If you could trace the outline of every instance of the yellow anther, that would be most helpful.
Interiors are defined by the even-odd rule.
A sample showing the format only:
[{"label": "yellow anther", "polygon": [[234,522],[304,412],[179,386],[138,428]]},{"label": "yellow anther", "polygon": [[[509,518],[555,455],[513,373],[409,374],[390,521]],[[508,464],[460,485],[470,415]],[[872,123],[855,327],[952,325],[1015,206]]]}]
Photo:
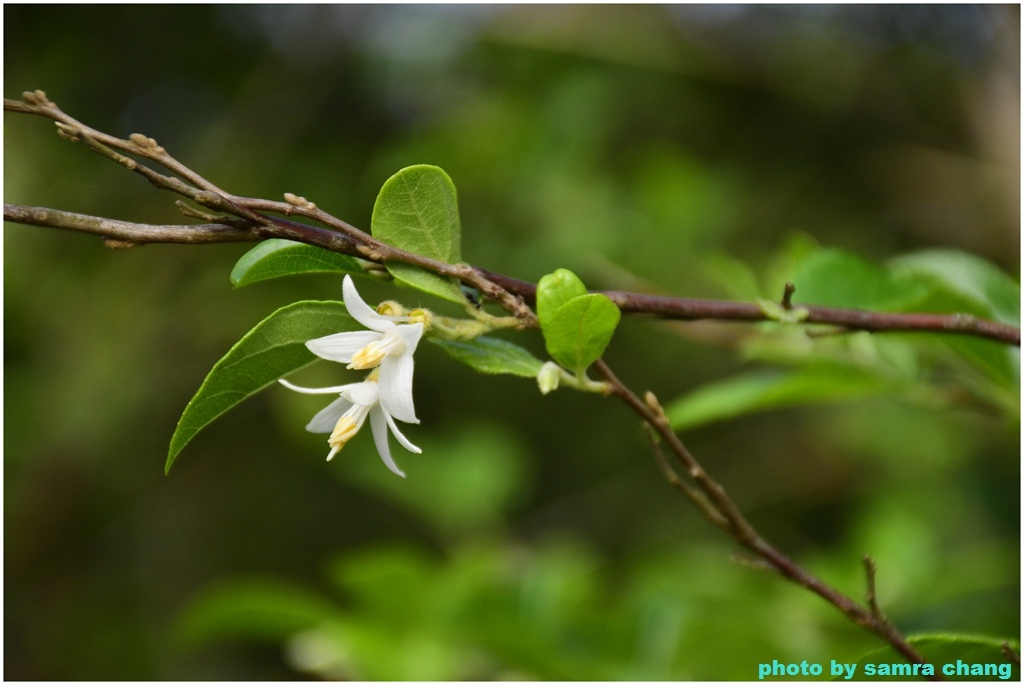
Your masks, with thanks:
[{"label": "yellow anther", "polygon": [[386,351],[382,349],[377,342],[372,342],[358,351],[352,356],[351,361],[346,367],[350,369],[362,370],[372,368],[378,366],[386,355]]},{"label": "yellow anther", "polygon": [[349,413],[345,413],[338,421],[328,441],[329,445],[332,449],[332,455],[342,449],[347,442],[355,435],[358,430],[358,423]]}]

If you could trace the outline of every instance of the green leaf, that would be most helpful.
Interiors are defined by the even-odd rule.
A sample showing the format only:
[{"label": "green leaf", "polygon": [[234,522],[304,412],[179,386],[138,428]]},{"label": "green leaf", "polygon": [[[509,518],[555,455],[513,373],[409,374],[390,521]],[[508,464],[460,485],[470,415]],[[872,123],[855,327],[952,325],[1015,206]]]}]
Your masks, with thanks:
[{"label": "green leaf", "polygon": [[881,377],[856,368],[843,366],[824,366],[803,369],[796,372],[757,372],[706,385],[669,404],[665,409],[673,430],[683,430],[763,410],[812,403],[850,399],[885,392],[892,384]]},{"label": "green leaf", "polygon": [[[443,170],[432,165],[416,165],[402,169],[386,181],[376,199],[371,221],[372,236],[394,247],[451,264],[459,262],[461,258],[461,232],[455,185]],[[392,262],[385,265],[396,279],[416,288],[460,304],[466,303],[460,287],[453,279],[442,277],[415,266]]]},{"label": "green leaf", "polygon": [[1016,326],[1020,324],[1020,284],[993,264],[972,254],[954,250],[925,250],[894,259],[892,265],[897,270],[919,276],[924,276],[950,293],[973,304],[971,313]]},{"label": "green leaf", "polygon": [[580,374],[602,355],[612,336],[621,316],[619,309],[609,298],[600,294],[588,294],[573,298],[558,308],[543,331],[547,350],[554,360],[564,367]]},{"label": "green leaf", "polygon": [[880,266],[868,262],[848,252],[834,249],[825,249],[813,253],[799,264],[791,279],[796,287],[794,301],[815,305],[880,310],[896,310],[906,308],[921,300],[927,293],[927,288],[919,282],[899,278]]},{"label": "green leaf", "polygon": [[536,377],[543,363],[526,350],[519,346],[501,339],[488,337],[479,337],[469,341],[453,341],[431,338],[430,341],[445,350],[453,359],[469,366],[479,372],[489,374],[510,374],[523,377]]},{"label": "green leaf", "polygon": [[587,294],[587,290],[584,284],[574,273],[567,269],[558,269],[552,273],[544,276],[538,283],[536,299],[538,319],[541,325],[542,329],[547,327],[555,313],[563,304],[576,297]]},{"label": "green leaf", "polygon": [[[1002,639],[982,636],[954,634],[933,634],[911,637],[906,640],[935,668],[935,674],[949,680],[963,681],[968,680],[1020,680],[1020,667],[1009,662],[1002,653]],[[912,672],[913,667],[890,646],[869,653],[858,661],[856,671],[853,675],[854,680],[876,679],[881,680],[926,680],[920,676],[904,675]],[[1015,651],[1019,651],[1019,643],[1007,640]]]},{"label": "green leaf", "polygon": [[289,373],[312,363],[318,358],[306,348],[305,341],[346,330],[362,330],[361,325],[354,321],[341,302],[301,301],[279,309],[261,322],[238,341],[214,366],[183,412],[171,441],[165,468],[167,473],[180,451],[199,431],[231,408]]},{"label": "green leaf", "polygon": [[264,280],[301,273],[344,273],[363,274],[362,261],[350,256],[337,253],[319,247],[282,239],[270,239],[262,242],[244,254],[235,265],[231,273],[231,282],[236,287],[240,287]]},{"label": "green leaf", "polygon": [[272,579],[237,579],[223,582],[204,591],[198,598],[193,600],[174,628],[176,638],[185,643],[207,644],[221,640],[245,637],[276,641],[281,641],[302,630],[310,628],[336,617],[340,614],[329,600],[298,586]]},{"label": "green leaf", "polygon": [[[1020,324],[1020,286],[1016,281],[993,264],[977,256],[954,250],[926,250],[901,257],[890,262],[895,272],[929,285],[933,291],[922,305],[921,310],[942,313],[966,313],[1015,326]],[[1011,388],[1019,400],[1020,362],[1020,347],[975,338],[935,334],[931,337],[939,344],[983,371],[987,377],[1003,388]],[[1010,414],[1019,413],[1019,401],[1004,403]]]}]

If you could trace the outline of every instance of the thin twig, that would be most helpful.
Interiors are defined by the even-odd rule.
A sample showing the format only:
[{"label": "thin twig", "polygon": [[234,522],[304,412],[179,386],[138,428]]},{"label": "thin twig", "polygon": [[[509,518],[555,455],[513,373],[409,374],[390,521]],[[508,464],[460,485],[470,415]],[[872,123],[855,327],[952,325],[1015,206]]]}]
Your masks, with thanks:
[{"label": "thin twig", "polygon": [[926,664],[922,655],[914,649],[891,623],[877,618],[872,610],[864,608],[855,601],[819,579],[767,542],[746,519],[721,485],[708,474],[673,432],[663,411],[652,393],[647,393],[644,402],[619,380],[603,360],[598,360],[594,366],[612,387],[612,393],[619,397],[653,429],[685,468],[686,472],[726,522],[725,528],[737,542],[757,555],[785,578],[815,593],[840,610],[853,622],[879,635],[912,663]]},{"label": "thin twig", "polygon": [[[345,222],[319,210],[311,203],[282,203],[232,196],[176,160],[152,139],[139,134],[132,134],[127,141],[108,135],[79,122],[62,111],[40,90],[23,93],[23,101],[4,99],[6,110],[48,117],[57,122],[58,130],[63,137],[74,142],[83,142],[92,150],[143,176],[156,187],[180,194],[205,207],[231,214],[263,228],[258,233],[260,238],[278,237],[298,240],[352,255],[353,244],[358,257],[374,262],[400,262],[422,267],[440,275],[454,278],[477,289],[521,320],[523,327],[537,327],[536,317],[523,300],[485,277],[467,264],[450,264],[396,248],[381,242]],[[296,213],[319,221],[334,229],[330,238],[320,229],[263,214],[259,211],[277,211],[288,216]],[[127,156],[123,152],[156,162],[174,173],[178,178],[161,174]]]},{"label": "thin twig", "polygon": [[876,584],[877,565],[869,555],[864,555],[863,562],[865,567],[867,592],[866,599],[872,615],[879,622],[886,625],[891,625],[888,619],[881,610],[877,601]]},{"label": "thin twig", "polygon": [[792,310],[792,297],[796,289],[795,285],[791,282],[786,282],[784,288],[783,296],[781,302],[782,307],[787,310]]},{"label": "thin twig", "polygon": [[729,530],[729,523],[721,513],[711,504],[700,490],[694,487],[680,476],[670,464],[661,447],[657,434],[652,426],[646,423],[643,426],[648,437],[651,449],[667,481],[684,495],[696,506],[709,522],[718,527]]},{"label": "thin twig", "polygon": [[142,224],[109,219],[45,208],[4,204],[4,219],[23,224],[58,228],[103,236],[120,242],[138,245],[148,243],[185,243],[192,244],[254,241],[259,239],[253,231],[221,223],[178,225],[164,225]]},{"label": "thin twig", "polygon": [[[23,93],[24,100],[4,99],[4,110],[47,117],[57,122],[61,136],[87,145],[91,149],[144,176],[155,186],[184,196],[205,207],[232,214],[250,223],[257,239],[280,237],[305,242],[379,263],[390,261],[415,265],[458,280],[477,289],[532,328],[538,324],[528,305],[535,299],[535,284],[467,265],[440,262],[381,243],[368,234],[300,198],[301,202],[280,202],[235,196],[227,193],[172,157],[155,140],[134,133],[126,141],[93,129],[62,112],[41,90]],[[963,314],[890,313],[803,305],[808,314],[802,323],[831,325],[841,330],[861,330],[875,332],[935,332],[981,337],[1016,346],[1020,346],[1020,328]],[[759,304],[671,297],[616,291],[602,291],[625,313],[653,315],[660,318],[684,320],[761,321],[771,320]],[[306,217],[332,229],[333,238],[314,227],[264,214],[268,212]],[[168,177],[125,155],[133,155],[156,162],[174,174]],[[782,306],[791,305],[792,289],[787,287]],[[160,231],[164,238],[147,242],[168,242],[166,226]],[[144,243],[137,231],[132,242]],[[238,236],[227,234],[226,240],[240,240]]]}]

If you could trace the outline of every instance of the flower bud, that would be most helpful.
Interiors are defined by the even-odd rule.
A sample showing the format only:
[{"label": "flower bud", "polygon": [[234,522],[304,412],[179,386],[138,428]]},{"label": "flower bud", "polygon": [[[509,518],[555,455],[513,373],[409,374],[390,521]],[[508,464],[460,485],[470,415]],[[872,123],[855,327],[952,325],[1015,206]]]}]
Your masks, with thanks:
[{"label": "flower bud", "polygon": [[555,363],[550,361],[543,364],[537,375],[537,381],[541,394],[545,395],[558,388],[561,376],[561,368]]}]

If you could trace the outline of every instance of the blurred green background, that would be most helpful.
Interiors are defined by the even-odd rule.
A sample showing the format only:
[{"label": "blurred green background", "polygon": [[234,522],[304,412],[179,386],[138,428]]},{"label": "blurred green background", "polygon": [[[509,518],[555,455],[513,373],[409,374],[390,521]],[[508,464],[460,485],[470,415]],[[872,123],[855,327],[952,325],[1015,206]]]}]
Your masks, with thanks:
[{"label": "blurred green background", "polygon": [[[754,678],[759,661],[852,660],[880,643],[807,592],[730,560],[734,547],[665,484],[632,415],[615,401],[561,390],[543,398],[528,379],[477,376],[428,344],[417,356],[416,401],[422,424],[405,431],[423,456],[393,450],[408,479],[393,478],[363,435],[328,465],[324,440],[302,429],[321,401],[271,388],[199,434],[164,478],[165,451],[178,416],[212,365],[238,338],[275,308],[298,299],[340,299],[340,278],[308,275],[232,290],[227,275],[247,245],[149,246],[112,252],[96,237],[4,224],[4,676],[10,679],[574,678],[601,679]],[[557,267],[571,268],[592,287],[733,299],[780,296],[782,283],[817,246],[840,248],[875,263],[923,248],[954,248],[986,258],[1019,280],[1019,8],[1015,6],[252,6],[100,7],[5,6],[5,97],[40,87],[68,113],[109,134],[146,133],[213,182],[239,195],[275,198],[291,191],[358,226],[367,227],[377,189],[397,169],[417,162],[442,166],[458,186],[467,261],[534,282]],[[877,558],[880,602],[905,632],[961,631],[1016,638],[1020,619],[1019,358],[988,342],[966,352],[925,336],[853,337],[813,345],[763,326],[670,323],[625,319],[605,357],[626,383],[670,402],[706,384],[782,360],[793,346],[898,367],[906,383],[817,406],[783,408],[692,428],[682,437],[770,541],[849,594],[863,597],[862,554]],[[181,221],[170,196],[81,147],[59,140],[46,119],[4,115],[4,200],[152,223]],[[414,292],[365,283],[365,298],[437,306]],[[345,370],[322,363],[296,377],[310,386],[343,382]],[[987,355],[1010,359],[1000,377],[968,362]],[[541,354],[540,338],[530,333],[509,338]]]}]

